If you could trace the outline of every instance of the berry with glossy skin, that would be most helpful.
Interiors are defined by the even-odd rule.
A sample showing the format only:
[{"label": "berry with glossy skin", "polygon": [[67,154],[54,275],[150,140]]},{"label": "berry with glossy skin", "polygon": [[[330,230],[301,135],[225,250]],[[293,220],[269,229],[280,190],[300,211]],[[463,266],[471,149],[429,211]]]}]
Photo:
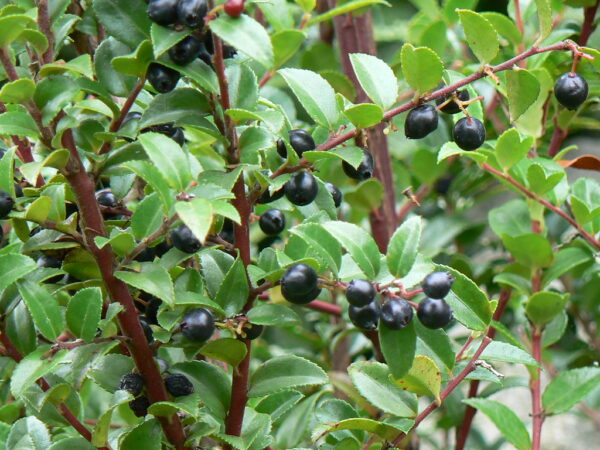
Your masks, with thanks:
[{"label": "berry with glossy skin", "polygon": [[166,389],[172,396],[176,397],[189,395],[194,393],[194,386],[185,375],[176,373],[168,375],[164,380]]},{"label": "berry with glossy skin", "polygon": [[0,189],[0,219],[4,219],[11,211],[13,207],[15,202],[13,198],[6,192]]},{"label": "berry with glossy skin", "polygon": [[190,229],[190,228],[183,224],[171,231],[170,235],[173,246],[179,250],[189,254],[193,254],[200,250],[202,246],[201,242],[197,239]]},{"label": "berry with glossy skin", "polygon": [[326,182],[325,185],[328,190],[330,193],[333,199],[335,207],[337,208],[341,205],[343,197],[343,195],[339,188],[333,184],[329,182]]},{"label": "berry with glossy skin", "polygon": [[199,56],[203,46],[203,42],[194,35],[190,35],[185,38],[169,49],[168,54],[170,58],[175,64],[184,66],[190,63]]},{"label": "berry with glossy skin", "polygon": [[281,290],[283,297],[291,303],[300,304],[305,304],[310,302],[318,296],[321,290],[317,285],[318,281],[316,271],[311,267],[305,264],[301,263],[290,266],[281,278]]},{"label": "berry with glossy skin", "polygon": [[349,316],[352,323],[358,328],[366,330],[373,330],[377,329],[380,313],[380,309],[379,304],[375,301],[374,301],[362,307],[350,306],[349,309]]},{"label": "berry with glossy skin", "polygon": [[300,129],[289,130],[289,136],[290,144],[300,158],[304,152],[307,151],[315,150],[316,146],[313,138],[311,134],[304,130]]},{"label": "berry with glossy skin", "polygon": [[138,373],[132,372],[124,375],[123,376],[120,381],[119,389],[128,391],[135,397],[139,396],[142,392],[144,387],[144,378]]},{"label": "berry with glossy skin", "polygon": [[156,255],[156,251],[154,247],[145,247],[134,259],[135,261],[142,262],[152,262],[154,259]]},{"label": "berry with glossy skin", "polygon": [[225,218],[220,232],[219,233],[219,237],[228,242],[233,244],[235,239],[234,228],[234,222],[229,219]]},{"label": "berry with glossy skin", "polygon": [[439,272],[433,272],[425,277],[422,283],[422,287],[424,294],[428,297],[435,299],[443,299],[450,291],[454,279],[449,272],[437,271]]},{"label": "berry with glossy skin", "polygon": [[284,213],[282,211],[275,209],[270,209],[263,213],[260,217],[259,221],[259,225],[261,229],[265,234],[270,235],[277,235],[282,232],[285,228],[286,221]]},{"label": "berry with glossy skin", "polygon": [[413,309],[407,301],[403,299],[398,299],[394,298],[387,301],[381,308],[380,320],[382,324],[388,328],[396,330],[404,328],[409,324],[413,317]]},{"label": "berry with glossy skin", "polygon": [[235,18],[239,17],[243,13],[244,9],[244,5],[245,1],[243,0],[227,0],[224,6],[225,11],[230,17]]},{"label": "berry with glossy skin", "polygon": [[147,79],[154,89],[160,93],[166,93],[172,91],[176,86],[180,78],[180,73],[177,71],[157,63],[151,63],[148,68],[147,75]]},{"label": "berry with glossy skin", "polygon": [[207,308],[196,308],[187,312],[184,316],[180,325],[184,337],[190,341],[195,342],[205,342],[211,337],[215,329],[214,319],[212,314]]},{"label": "berry with glossy skin", "polygon": [[148,342],[148,343],[152,343],[154,341],[153,332],[147,320],[147,319],[141,317],[139,320],[143,330],[145,336]]},{"label": "berry with glossy skin", "polygon": [[345,294],[347,299],[350,304],[356,307],[362,307],[368,305],[375,299],[376,291],[372,283],[366,280],[358,279],[354,279],[347,286]]},{"label": "berry with glossy skin", "polygon": [[449,324],[453,317],[452,310],[448,304],[442,299],[436,299],[426,298],[419,303],[417,311],[417,316],[422,324],[426,327],[432,329],[437,329],[442,328]]},{"label": "berry with glossy skin", "polygon": [[204,19],[208,11],[208,6],[206,0],[179,0],[177,7],[178,20],[185,25],[194,28],[201,28],[204,24]]},{"label": "berry with glossy skin", "polygon": [[165,26],[173,24],[177,21],[177,6],[178,0],[151,0],[148,5],[147,10],[148,17],[155,23]]},{"label": "berry with glossy skin", "polygon": [[309,172],[305,171],[301,171],[294,174],[291,178],[285,185],[285,194],[288,200],[295,205],[302,206],[310,204],[316,197],[318,193],[318,184],[314,176]]},{"label": "berry with glossy skin", "polygon": [[575,110],[584,103],[588,96],[588,84],[584,77],[575,73],[568,72],[560,76],[556,82],[554,88],[554,93],[557,100],[569,110]]},{"label": "berry with glossy skin", "polygon": [[453,135],[454,141],[461,149],[469,151],[470,150],[474,150],[482,146],[486,138],[486,134],[484,125],[479,119],[472,117],[466,117],[457,121],[453,129]]},{"label": "berry with glossy skin", "polygon": [[148,413],[148,409],[150,405],[150,402],[148,398],[144,396],[140,396],[129,402],[129,406],[137,418],[138,417],[145,417]]},{"label": "berry with glossy skin", "polygon": [[243,327],[243,330],[246,335],[246,338],[250,340],[254,340],[258,338],[262,333],[264,330],[264,326],[250,323],[246,323]]},{"label": "berry with glossy skin", "polygon": [[[456,100],[452,100],[440,109],[440,111],[446,114],[456,114],[462,111]],[[470,95],[467,89],[456,92],[458,98],[461,102],[465,102],[470,99]],[[439,106],[450,98],[452,94],[445,96],[441,97],[436,100],[436,104]],[[467,106],[465,104],[465,109]]]},{"label": "berry with glossy skin", "polygon": [[100,205],[108,207],[113,207],[113,208],[118,206],[118,200],[114,194],[109,190],[104,190],[96,192],[96,199]]},{"label": "berry with glossy skin", "polygon": [[361,181],[368,179],[372,177],[374,173],[375,161],[373,156],[367,149],[363,149],[363,159],[360,164],[356,169],[345,161],[342,162],[342,167],[346,175],[351,178]]},{"label": "berry with glossy skin", "polygon": [[429,134],[437,129],[438,123],[438,114],[436,109],[431,105],[422,105],[412,109],[409,113],[405,122],[405,136],[410,139],[420,139],[425,137]]},{"label": "berry with glossy skin", "polygon": [[282,139],[278,139],[276,143],[277,154],[278,153],[283,159],[287,158],[287,148],[285,143]]}]

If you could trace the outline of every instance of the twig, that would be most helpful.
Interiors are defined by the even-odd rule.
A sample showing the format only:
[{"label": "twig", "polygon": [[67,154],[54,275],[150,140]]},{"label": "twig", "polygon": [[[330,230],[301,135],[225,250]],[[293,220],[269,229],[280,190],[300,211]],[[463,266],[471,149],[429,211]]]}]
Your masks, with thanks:
[{"label": "twig", "polygon": [[48,41],[48,48],[41,58],[41,63],[46,64],[50,63],[54,61],[54,36],[51,27],[51,23],[49,15],[48,4],[48,0],[38,0],[38,23],[40,30],[46,37]]},{"label": "twig", "polygon": [[598,0],[595,5],[584,8],[584,21],[582,27],[580,36],[578,42],[580,46],[586,46],[590,36],[593,33],[597,26],[598,25],[594,23],[594,19],[600,3]]},{"label": "twig", "polygon": [[342,311],[340,306],[322,301],[318,300],[315,300],[305,305],[308,308],[317,311],[326,313],[335,316],[341,316]]},{"label": "twig", "polygon": [[[532,450],[540,450],[541,446],[541,434],[544,417],[541,402],[541,367],[538,367],[532,370],[531,375],[530,386],[532,401],[533,424],[532,429]],[[541,352],[542,342],[542,328],[532,325],[532,335],[533,357],[541,366],[542,362]]]}]

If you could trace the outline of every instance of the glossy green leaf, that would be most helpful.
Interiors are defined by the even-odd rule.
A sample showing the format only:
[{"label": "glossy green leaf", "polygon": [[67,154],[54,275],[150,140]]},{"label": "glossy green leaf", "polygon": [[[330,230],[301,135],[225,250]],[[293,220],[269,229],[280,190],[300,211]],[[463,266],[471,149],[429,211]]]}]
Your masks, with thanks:
[{"label": "glossy green leaf", "polygon": [[94,68],[96,76],[102,87],[109,91],[113,95],[127,97],[134,86],[136,82],[136,77],[119,73],[112,66],[111,61],[116,57],[127,55],[131,52],[131,48],[114,38],[110,37],[102,42],[98,47],[94,55]]},{"label": "glossy green leaf", "polygon": [[549,266],[553,263],[554,255],[552,248],[549,242],[544,236],[534,233],[529,233],[514,237],[504,234],[501,236],[504,244],[517,261],[528,266],[532,266],[544,268]]},{"label": "glossy green leaf", "polygon": [[94,10],[98,18],[109,34],[115,37],[124,43],[134,48],[142,41],[149,38],[151,22],[146,12],[147,4],[142,0],[132,0],[125,3],[118,0],[94,0],[93,4]]},{"label": "glossy green leaf", "polygon": [[254,110],[258,101],[259,96],[258,91],[258,82],[255,74],[251,68],[245,64],[234,64],[227,67],[226,74],[229,85],[230,104],[232,109],[238,108],[239,109]]},{"label": "glossy green leaf", "polygon": [[174,401],[165,401],[154,403],[148,408],[148,412],[158,417],[170,417],[174,414],[176,414],[181,411],[197,419],[200,411],[199,405],[200,399],[200,394],[195,393],[185,396],[176,398]]},{"label": "glossy green leaf", "polygon": [[0,101],[7,103],[23,103],[29,100],[33,97],[35,90],[35,82],[27,78],[22,78],[17,80],[4,84],[0,90]]},{"label": "glossy green leaf", "polygon": [[24,255],[14,254],[5,254],[0,256],[0,292],[37,268],[36,263],[30,258]]},{"label": "glossy green leaf", "polygon": [[309,20],[308,25],[311,25],[322,22],[327,21],[336,16],[343,14],[375,4],[382,4],[390,7],[390,3],[384,0],[351,0],[339,4],[335,7],[330,9],[324,13],[314,17]]},{"label": "glossy green leaf", "polygon": [[482,12],[481,15],[490,22],[500,35],[503,36],[510,41],[513,45],[517,45],[521,42],[522,36],[516,25],[510,18],[503,14],[495,12]]},{"label": "glossy green leaf", "polygon": [[299,325],[300,319],[297,313],[291,308],[284,305],[276,304],[260,304],[249,310],[246,315],[250,323],[258,325],[273,326],[279,326],[281,327]]},{"label": "glossy green leaf", "polygon": [[546,414],[560,414],[567,411],[581,401],[591,392],[600,385],[600,368],[594,367],[584,367],[566,371],[560,374],[546,387],[542,396],[542,405]]},{"label": "glossy green leaf", "polygon": [[580,178],[574,182],[571,189],[571,205],[575,218],[582,224],[588,223],[600,216],[600,185],[596,180],[589,178]]},{"label": "glossy green leaf", "polygon": [[64,318],[60,307],[55,297],[48,292],[45,287],[39,285],[27,280],[17,281],[18,288],[38,330],[43,335],[50,341],[54,341],[62,332],[64,328]]},{"label": "glossy green leaf", "polygon": [[496,341],[492,341],[485,349],[481,355],[480,359],[487,360],[505,362],[517,364],[523,364],[529,366],[536,367],[540,365],[529,353],[513,345],[504,342]]},{"label": "glossy green leaf", "polygon": [[344,200],[351,206],[353,210],[362,211],[368,213],[380,206],[383,200],[384,194],[384,189],[380,181],[374,178],[370,178],[356,186],[355,189],[344,194]]},{"label": "glossy green leaf", "polygon": [[247,302],[249,293],[248,281],[242,260],[238,257],[228,270],[216,294],[215,300],[225,311],[228,316],[239,313]]},{"label": "glossy green leaf", "polygon": [[89,343],[95,337],[101,317],[103,299],[100,288],[93,287],[80,290],[70,299],[67,309],[66,318],[69,329],[78,337]]},{"label": "glossy green leaf", "polygon": [[142,422],[132,428],[121,437],[120,448],[124,450],[132,450],[142,448],[146,450],[160,450],[162,446],[161,441],[162,432],[160,422],[154,418],[143,422]]},{"label": "glossy green leaf", "polygon": [[141,272],[119,271],[115,273],[116,277],[126,283],[134,287],[157,297],[169,305],[174,305],[174,291],[172,279],[167,271],[157,264],[149,263],[144,265]]},{"label": "glossy green leaf", "polygon": [[156,193],[152,193],[144,198],[138,205],[134,213],[131,218],[131,228],[134,235],[137,239],[142,239],[157,231],[160,227],[163,221],[163,211],[160,198]]},{"label": "glossy green leaf", "polygon": [[422,226],[421,217],[415,216],[405,221],[393,234],[388,245],[387,260],[387,264],[391,274],[400,279],[409,273],[416,259],[421,236]]},{"label": "glossy green leaf", "polygon": [[392,377],[399,378],[405,376],[413,364],[415,354],[417,338],[413,319],[407,326],[399,330],[393,330],[383,325],[379,326],[379,336],[381,349],[389,368]]},{"label": "glossy green leaf", "polygon": [[415,325],[417,336],[417,354],[428,356],[436,361],[440,367],[445,367],[447,371],[451,371],[455,364],[455,353],[453,349],[452,343],[449,337],[445,331],[440,329],[430,329],[424,326],[417,320]]},{"label": "glossy green leaf", "polygon": [[571,247],[567,248],[564,248],[556,253],[554,262],[544,273],[542,277],[542,287],[544,287],[554,280],[576,267],[591,261],[591,255],[586,251],[577,247]]},{"label": "glossy green leaf", "polygon": [[17,39],[26,28],[35,24],[35,21],[31,17],[24,15],[16,14],[3,17],[0,17],[0,46],[5,46],[9,45]]},{"label": "glossy green leaf", "polygon": [[287,412],[303,398],[303,394],[296,390],[291,389],[282,391],[266,396],[255,406],[255,410],[260,413],[269,414],[274,422],[280,417]]},{"label": "glossy green leaf", "polygon": [[358,226],[350,223],[338,221],[331,221],[323,224],[324,228],[337,239],[340,244],[348,251],[352,258],[369,279],[373,279],[379,271],[380,267],[380,256],[378,248],[371,235]]},{"label": "glossy green leaf", "polygon": [[532,323],[538,326],[543,326],[553,320],[564,308],[568,300],[569,294],[562,295],[555,292],[545,291],[540,291],[533,294],[527,302],[525,311],[527,316]]},{"label": "glossy green leaf", "polygon": [[212,68],[203,61],[199,59],[197,59],[185,66],[179,66],[167,60],[161,60],[161,64],[171,68],[180,72],[183,76],[187,77],[203,89],[209,92],[216,94],[219,92],[219,86],[216,74]]},{"label": "glossy green leaf", "polygon": [[426,356],[420,355],[415,358],[409,371],[401,377],[396,377],[392,375],[394,384],[403,389],[418,395],[424,395],[433,397],[439,404],[441,401],[439,396],[441,389],[441,372],[433,360]]},{"label": "glossy green leaf", "polygon": [[146,152],[156,167],[159,167],[169,185],[179,191],[185,190],[191,180],[190,168],[187,154],[175,141],[168,137],[158,133],[151,132],[140,135],[139,139]]},{"label": "glossy green leaf", "polygon": [[321,424],[316,427],[313,433],[313,440],[316,441],[321,438],[330,433],[341,430],[361,430],[378,436],[387,441],[391,441],[397,437],[400,433],[409,431],[412,427],[413,421],[407,421],[405,427],[401,428],[376,420],[363,418],[353,418],[343,420],[338,422]]},{"label": "glossy green leaf", "polygon": [[6,449],[38,450],[47,449],[51,446],[51,436],[46,424],[36,417],[32,416],[28,416],[20,419],[12,425],[6,441]]},{"label": "glossy green leaf", "polygon": [[56,442],[51,445],[48,450],[70,450],[76,448],[79,450],[94,450],[97,448],[84,438],[82,437],[67,437]]},{"label": "glossy green leaf", "polygon": [[463,26],[467,42],[469,46],[480,62],[484,64],[490,62],[497,54],[499,50],[499,45],[498,34],[490,22],[481,15],[473,11],[462,9],[457,11],[460,21]]},{"label": "glossy green leaf", "polygon": [[200,242],[204,242],[205,239],[210,229],[212,221],[212,204],[206,200],[200,198],[196,198],[186,202],[180,201],[175,204],[175,209],[181,219],[190,229],[195,236]]},{"label": "glossy green leaf", "polygon": [[8,193],[11,197],[15,198],[14,168],[14,163],[16,151],[16,147],[13,147],[6,150],[4,154],[0,160],[0,189]]},{"label": "glossy green leaf", "polygon": [[340,245],[334,237],[320,225],[311,223],[306,223],[291,229],[290,232],[300,237],[305,242],[320,261],[322,261],[322,266],[331,270],[336,277],[341,267],[342,253]]},{"label": "glossy green leaf", "polygon": [[163,213],[169,213],[174,203],[174,199],[165,178],[159,169],[145,161],[131,161],[123,165],[123,166],[142,178],[153,188],[159,197],[163,206]]},{"label": "glossy green leaf", "polygon": [[118,72],[128,75],[132,75],[141,78],[145,76],[149,65],[153,59],[153,51],[152,46],[149,40],[143,40],[132,53],[114,58],[111,63]]},{"label": "glossy green leaf", "polygon": [[7,136],[15,135],[21,137],[29,137],[34,139],[39,137],[39,130],[36,124],[29,114],[22,111],[16,111],[12,112],[7,112],[0,115],[0,135]]},{"label": "glossy green leaf", "polygon": [[506,87],[510,113],[512,121],[519,119],[534,103],[537,99],[540,92],[540,83],[536,77],[530,72],[524,69],[518,68],[514,68],[513,70],[506,72],[507,85]]},{"label": "glossy green leaf", "polygon": [[299,49],[306,38],[306,34],[302,31],[293,29],[288,29],[279,31],[271,35],[271,40],[274,53],[274,67],[279,67],[281,66],[296,54]]},{"label": "glossy green leaf", "polygon": [[13,396],[19,398],[40,378],[54,371],[62,362],[68,352],[62,351],[57,353],[50,359],[42,359],[42,356],[50,350],[50,345],[41,345],[34,351],[22,359],[15,368],[10,381],[10,389]]},{"label": "glossy green leaf", "polygon": [[242,341],[232,338],[223,338],[212,340],[200,348],[200,353],[204,356],[226,362],[235,368],[244,359],[247,353],[246,345]]},{"label": "glossy green leaf", "polygon": [[91,443],[95,446],[98,447],[104,446],[107,442],[111,423],[114,410],[121,405],[129,402],[133,397],[128,391],[120,390],[116,390],[107,409],[105,409],[99,418],[93,430]]},{"label": "glossy green leaf", "polygon": [[456,143],[452,142],[446,142],[440,149],[437,160],[438,163],[454,155],[458,155],[470,158],[479,163],[485,162],[487,158],[484,154],[474,151],[466,151],[461,149]]},{"label": "glossy green leaf", "polygon": [[[385,110],[393,106],[396,101],[398,94],[398,82],[391,68],[382,60],[372,55],[357,53],[349,55],[356,76],[362,88],[373,102]],[[424,59],[422,63],[428,63]]]},{"label": "glossy green leaf", "polygon": [[192,30],[188,28],[180,31],[173,30],[172,28],[162,26],[156,23],[152,23],[150,30],[150,33],[154,56],[157,59],[169,50],[169,49],[182,40],[192,32]]},{"label": "glossy green leaf", "polygon": [[311,151],[307,151],[302,154],[303,158],[310,162],[315,162],[328,159],[336,159],[344,161],[356,168],[362,161],[364,154],[363,150],[361,148],[351,145],[343,147],[334,149],[327,151],[321,151],[317,150]]},{"label": "glossy green leaf", "polygon": [[357,128],[364,129],[378,124],[383,118],[383,110],[379,105],[367,103],[355,105],[344,110],[344,114],[352,123]]},{"label": "glossy green leaf", "polygon": [[533,138],[529,136],[522,138],[519,133],[515,128],[511,128],[501,134],[496,143],[496,151],[495,155],[497,160],[504,169],[510,169],[515,164],[527,155],[533,144]]},{"label": "glossy green leaf", "polygon": [[412,88],[420,93],[426,92],[436,87],[442,79],[443,71],[443,64],[439,56],[432,50],[426,47],[419,47],[415,48],[412,44],[407,43],[402,46],[401,57],[402,71],[405,79]]}]

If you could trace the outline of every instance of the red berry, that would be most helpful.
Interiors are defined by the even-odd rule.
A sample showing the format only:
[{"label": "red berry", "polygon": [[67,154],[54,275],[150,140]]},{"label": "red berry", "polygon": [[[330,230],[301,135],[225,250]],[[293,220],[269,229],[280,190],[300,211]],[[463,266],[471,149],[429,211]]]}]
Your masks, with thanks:
[{"label": "red berry", "polygon": [[237,18],[243,13],[245,0],[229,0],[225,3],[224,8],[225,12],[232,18]]}]

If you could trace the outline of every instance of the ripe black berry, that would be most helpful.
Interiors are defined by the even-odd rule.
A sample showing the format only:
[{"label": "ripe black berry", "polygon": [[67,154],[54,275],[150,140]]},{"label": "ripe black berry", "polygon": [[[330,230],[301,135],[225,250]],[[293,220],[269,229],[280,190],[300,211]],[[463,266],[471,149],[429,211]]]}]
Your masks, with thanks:
[{"label": "ripe black berry", "polygon": [[438,123],[438,114],[436,109],[431,105],[422,105],[413,109],[409,112],[405,122],[405,136],[410,139],[420,139],[425,137],[429,134],[437,129]]},{"label": "ripe black berry", "polygon": [[201,28],[204,24],[204,19],[208,11],[208,6],[206,0],[179,0],[177,7],[178,20],[185,25],[195,28],[197,27]]},{"label": "ripe black berry", "polygon": [[342,167],[346,175],[351,178],[361,181],[371,178],[373,176],[374,172],[375,161],[372,154],[366,149],[362,149],[363,151],[363,159],[360,164],[356,169],[345,161],[342,162]]},{"label": "ripe black berry", "polygon": [[170,135],[171,139],[173,139],[178,145],[183,146],[185,142],[185,136],[182,128],[180,127],[176,127],[172,135]]},{"label": "ripe black berry", "polygon": [[407,301],[403,299],[389,299],[381,308],[381,313],[380,318],[382,324],[391,329],[401,329],[407,326],[413,318],[413,309]]},{"label": "ripe black berry", "polygon": [[296,129],[289,131],[290,144],[300,158],[304,152],[307,151],[315,150],[316,146],[313,138],[310,133],[304,130],[300,129]]},{"label": "ripe black berry", "polygon": [[173,246],[179,250],[189,254],[193,254],[200,250],[202,246],[201,242],[197,239],[190,229],[190,228],[183,224],[171,231],[170,235]]},{"label": "ripe black berry", "polygon": [[194,393],[194,386],[185,375],[176,373],[174,373],[169,375],[164,379],[165,383],[165,387],[170,394],[175,397],[184,396]]},{"label": "ripe black berry", "polygon": [[142,262],[152,262],[154,259],[156,255],[156,251],[154,247],[145,247],[134,259],[135,261]]},{"label": "ripe black berry", "polygon": [[148,17],[153,21],[164,26],[170,25],[175,23],[177,19],[177,6],[178,0],[150,0],[147,10]]},{"label": "ripe black berry", "polygon": [[281,289],[283,297],[291,303],[300,304],[305,304],[315,299],[319,294],[321,290],[317,285],[318,280],[316,271],[311,267],[305,264],[301,263],[290,266],[281,278]]},{"label": "ripe black berry", "polygon": [[203,43],[200,49],[199,53],[198,58],[202,60],[203,62],[212,67],[212,58],[211,54],[207,49],[205,44]]},{"label": "ripe black berry", "polygon": [[349,306],[349,316],[352,323],[358,328],[366,330],[374,330],[377,328],[380,314],[380,309],[379,304],[375,300],[363,307]]},{"label": "ripe black berry", "polygon": [[51,268],[61,268],[62,264],[61,260],[53,256],[49,255],[43,255],[38,258],[36,263],[38,267]]},{"label": "ripe black berry", "polygon": [[148,342],[148,343],[152,343],[154,341],[153,332],[147,320],[147,319],[140,317],[139,320],[143,330],[145,336]]},{"label": "ripe black berry", "polygon": [[158,298],[151,295],[150,296],[144,311],[147,321],[151,324],[158,324],[157,316],[159,308],[163,301]]},{"label": "ripe black berry", "polygon": [[109,190],[104,190],[96,192],[96,198],[99,204],[103,206],[109,207],[113,207],[113,208],[118,206],[118,201],[115,195]]},{"label": "ripe black berry", "polygon": [[294,174],[291,178],[285,185],[285,194],[288,200],[295,205],[302,206],[310,204],[316,197],[318,193],[318,184],[314,176],[309,172],[305,171],[301,171]]},{"label": "ripe black berry", "polygon": [[341,204],[343,197],[342,193],[337,186],[329,182],[326,182],[325,185],[326,187],[330,193],[333,199],[335,207],[338,208]]},{"label": "ripe black berry", "polygon": [[171,60],[178,65],[186,65],[190,63],[199,56],[203,46],[203,42],[194,35],[190,35],[185,38],[170,49],[169,48],[168,54]]},{"label": "ripe black berry", "polygon": [[214,319],[211,312],[207,309],[203,308],[196,308],[187,312],[184,316],[180,325],[181,326],[181,330],[185,338],[193,342],[205,342],[211,337],[215,329]]},{"label": "ripe black berry", "polygon": [[224,6],[225,11],[230,17],[235,18],[239,17],[242,13],[244,9],[244,4],[245,0],[227,0]]},{"label": "ripe black berry", "polygon": [[453,317],[451,307],[442,299],[436,299],[426,298],[419,303],[417,311],[417,316],[422,324],[427,328],[434,329],[442,328],[449,324]]},{"label": "ripe black berry", "polygon": [[423,292],[429,297],[435,299],[442,299],[448,294],[454,281],[454,279],[450,273],[441,271],[437,272],[433,272],[426,276],[422,283]]},{"label": "ripe black berry", "polygon": [[279,210],[275,209],[270,209],[263,213],[260,217],[259,221],[259,225],[261,229],[265,234],[270,235],[276,235],[280,233],[284,230],[286,222],[285,216],[283,212]]},{"label": "ripe black berry", "polygon": [[233,244],[235,239],[234,224],[230,219],[224,219],[222,227],[220,232],[219,233],[219,237],[228,242]]},{"label": "ripe black berry", "polygon": [[588,84],[584,77],[575,73],[570,72],[564,74],[559,77],[555,84],[554,89],[555,96],[559,102],[569,110],[574,110],[584,103],[588,96]]},{"label": "ripe black berry", "polygon": [[276,143],[276,145],[277,153],[283,158],[287,158],[287,148],[285,143],[282,139],[278,139]]},{"label": "ripe black berry", "polygon": [[356,307],[362,307],[371,303],[375,298],[376,292],[373,284],[366,280],[358,279],[353,279],[348,285],[345,293],[347,299],[350,304]]},{"label": "ripe black berry", "polygon": [[[448,114],[456,114],[462,111],[458,103],[453,99],[440,109],[441,112]],[[457,92],[457,97],[461,102],[465,102],[469,100],[470,96],[468,91],[469,90],[465,89]],[[452,94],[451,94],[441,97],[436,100],[436,104],[440,105],[445,102],[450,98]]]},{"label": "ripe black berry", "polygon": [[248,322],[243,326],[243,330],[246,335],[246,338],[250,340],[254,340],[258,338],[262,333],[264,330],[264,326],[260,325],[253,324]]},{"label": "ripe black berry", "polygon": [[11,211],[14,205],[14,199],[6,192],[0,189],[0,219],[4,219]]},{"label": "ripe black berry", "polygon": [[119,389],[128,391],[135,397],[139,396],[142,392],[144,387],[144,378],[138,373],[132,372],[124,375],[123,376],[120,381]]},{"label": "ripe black berry", "polygon": [[137,417],[145,417],[148,413],[148,409],[150,406],[150,402],[148,398],[144,396],[140,396],[129,402],[129,406],[133,412]]},{"label": "ripe black berry", "polygon": [[283,197],[285,193],[285,188],[282,188],[272,193],[271,194],[268,187],[261,195],[257,201],[258,204],[263,204],[270,203]]},{"label": "ripe black berry", "polygon": [[480,147],[484,143],[486,136],[485,128],[483,124],[479,119],[472,117],[466,117],[459,120],[455,125],[453,131],[453,137],[456,144],[463,150],[474,150]]},{"label": "ripe black berry", "polygon": [[148,68],[147,75],[147,79],[154,89],[160,93],[166,93],[172,91],[176,86],[180,78],[180,73],[177,71],[157,63],[151,63]]}]

